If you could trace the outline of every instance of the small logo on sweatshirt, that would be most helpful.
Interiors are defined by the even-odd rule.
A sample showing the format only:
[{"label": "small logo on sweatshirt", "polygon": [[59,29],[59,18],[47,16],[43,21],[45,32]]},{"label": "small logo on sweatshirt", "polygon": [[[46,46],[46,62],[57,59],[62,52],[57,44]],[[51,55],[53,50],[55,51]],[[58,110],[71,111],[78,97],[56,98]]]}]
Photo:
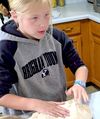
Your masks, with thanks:
[{"label": "small logo on sweatshirt", "polygon": [[42,72],[42,78],[43,78],[49,75],[49,70],[47,69],[43,69]]}]

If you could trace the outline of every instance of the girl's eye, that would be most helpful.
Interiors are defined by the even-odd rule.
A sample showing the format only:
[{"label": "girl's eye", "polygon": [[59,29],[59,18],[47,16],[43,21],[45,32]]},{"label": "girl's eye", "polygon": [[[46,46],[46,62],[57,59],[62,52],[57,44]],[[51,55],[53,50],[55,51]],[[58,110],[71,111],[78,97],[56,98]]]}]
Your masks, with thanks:
[{"label": "girl's eye", "polygon": [[47,17],[51,15],[48,13],[44,15]]},{"label": "girl's eye", "polygon": [[39,18],[37,17],[32,17],[33,20],[37,20]]}]

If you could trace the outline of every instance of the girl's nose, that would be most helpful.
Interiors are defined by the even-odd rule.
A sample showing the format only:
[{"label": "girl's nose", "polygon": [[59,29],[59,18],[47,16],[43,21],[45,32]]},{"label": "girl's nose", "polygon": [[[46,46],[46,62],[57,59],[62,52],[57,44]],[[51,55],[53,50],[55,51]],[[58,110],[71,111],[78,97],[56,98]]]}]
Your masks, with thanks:
[{"label": "girl's nose", "polygon": [[41,28],[45,28],[46,22],[45,20],[41,20],[40,22],[40,26]]},{"label": "girl's nose", "polygon": [[40,20],[40,25],[43,26],[46,24],[46,19],[43,17],[41,17]]}]

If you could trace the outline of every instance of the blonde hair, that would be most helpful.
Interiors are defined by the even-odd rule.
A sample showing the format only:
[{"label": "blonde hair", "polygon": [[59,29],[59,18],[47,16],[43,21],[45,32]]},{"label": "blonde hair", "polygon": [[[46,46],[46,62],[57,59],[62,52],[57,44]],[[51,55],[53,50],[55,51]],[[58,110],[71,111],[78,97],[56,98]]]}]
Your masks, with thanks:
[{"label": "blonde hair", "polygon": [[9,16],[9,12],[5,6],[1,3],[0,6],[0,13],[1,13],[5,16]]},{"label": "blonde hair", "polygon": [[[40,5],[44,3],[44,2],[48,2],[48,4],[50,7],[50,13],[51,11],[50,15],[52,12],[52,2],[51,4],[52,0],[8,0],[9,2],[9,4],[10,10],[14,11],[13,10],[20,13],[25,13],[29,11],[29,7],[26,7],[32,3],[32,5],[35,5],[31,7],[35,8],[34,7],[36,4],[38,5],[39,3]],[[52,22],[52,15],[51,15],[49,23],[49,29],[50,27],[49,33],[52,34],[53,30],[52,32],[53,27]],[[17,22],[17,24],[18,24],[18,23]]]},{"label": "blonde hair", "polygon": [[[27,8],[24,6],[30,5],[28,4],[33,3],[32,6],[33,4],[36,5],[36,3],[40,4],[46,1],[47,1],[51,9],[52,4],[51,6],[51,1],[53,0],[7,0],[9,1],[9,5],[11,10],[15,10],[17,12],[23,12],[27,11]],[[34,6],[33,5],[33,7],[34,7]]]}]

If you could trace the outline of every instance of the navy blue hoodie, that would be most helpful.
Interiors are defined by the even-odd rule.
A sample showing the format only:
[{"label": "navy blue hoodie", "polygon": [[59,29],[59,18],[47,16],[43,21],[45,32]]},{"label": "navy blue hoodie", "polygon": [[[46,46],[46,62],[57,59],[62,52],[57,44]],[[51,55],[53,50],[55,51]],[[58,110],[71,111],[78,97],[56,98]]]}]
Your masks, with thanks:
[{"label": "navy blue hoodie", "polygon": [[[66,66],[65,67],[69,67],[74,74],[78,68],[84,64],[77,53],[73,46],[72,42],[63,32],[56,30],[58,29],[53,29],[53,34],[51,35],[47,30],[46,34],[43,39],[37,40],[33,40],[26,37],[20,32],[18,31],[15,23],[12,20],[3,25],[0,31],[0,95],[1,97],[9,93],[12,93],[21,96],[29,98],[34,98],[43,100],[56,101],[62,101],[66,100],[65,89],[66,91],[66,77],[64,72],[64,65]],[[21,114],[24,112],[20,111],[15,111],[14,109],[14,114]]]}]

